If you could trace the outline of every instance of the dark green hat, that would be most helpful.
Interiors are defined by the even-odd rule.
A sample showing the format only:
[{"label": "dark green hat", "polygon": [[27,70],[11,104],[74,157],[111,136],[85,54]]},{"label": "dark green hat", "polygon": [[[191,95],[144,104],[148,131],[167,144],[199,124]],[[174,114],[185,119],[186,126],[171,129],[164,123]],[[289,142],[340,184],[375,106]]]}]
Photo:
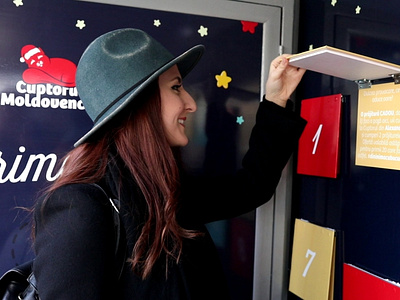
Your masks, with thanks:
[{"label": "dark green hat", "polygon": [[127,28],[109,32],[95,39],[84,52],[78,64],[76,75],[76,84],[78,92],[87,113],[94,122],[93,128],[75,143],[75,147],[89,140],[94,134],[98,134],[117,114],[126,108],[128,104],[132,103],[137,95],[160,75],[174,65],[177,65],[182,77],[186,76],[198,62],[204,51],[204,46],[198,45],[175,57],[159,43],[145,32],[135,29]]}]

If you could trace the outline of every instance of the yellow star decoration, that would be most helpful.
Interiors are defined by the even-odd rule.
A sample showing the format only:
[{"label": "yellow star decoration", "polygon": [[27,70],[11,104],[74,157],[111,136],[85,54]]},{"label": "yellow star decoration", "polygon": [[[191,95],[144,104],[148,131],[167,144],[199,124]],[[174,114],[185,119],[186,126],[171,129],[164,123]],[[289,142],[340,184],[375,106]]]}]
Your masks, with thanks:
[{"label": "yellow star decoration", "polygon": [[331,3],[332,6],[335,6],[337,2],[337,0],[332,0]]},{"label": "yellow star decoration", "polygon": [[228,84],[232,81],[232,78],[228,76],[226,71],[222,71],[220,75],[216,75],[215,78],[217,81],[217,87],[222,87],[226,89],[228,88]]},{"label": "yellow star decoration", "polygon": [[361,8],[360,6],[357,6],[355,10],[356,14],[360,14]]}]

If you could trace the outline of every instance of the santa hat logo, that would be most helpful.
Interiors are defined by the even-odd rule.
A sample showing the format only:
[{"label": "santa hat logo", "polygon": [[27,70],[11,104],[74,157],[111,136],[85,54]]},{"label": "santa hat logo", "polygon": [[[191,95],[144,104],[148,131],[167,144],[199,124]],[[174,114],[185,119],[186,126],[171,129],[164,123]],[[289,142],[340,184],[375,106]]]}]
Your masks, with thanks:
[{"label": "santa hat logo", "polygon": [[22,63],[26,63],[28,68],[23,72],[22,77],[25,82],[31,84],[50,83],[62,86],[71,87],[75,87],[75,81],[76,65],[70,60],[62,58],[49,58],[41,48],[34,45],[26,45],[22,47],[20,60]]},{"label": "santa hat logo", "polygon": [[25,45],[21,50],[21,56],[20,60],[22,64],[23,63],[28,60],[34,55],[43,51],[39,48],[33,45]]}]

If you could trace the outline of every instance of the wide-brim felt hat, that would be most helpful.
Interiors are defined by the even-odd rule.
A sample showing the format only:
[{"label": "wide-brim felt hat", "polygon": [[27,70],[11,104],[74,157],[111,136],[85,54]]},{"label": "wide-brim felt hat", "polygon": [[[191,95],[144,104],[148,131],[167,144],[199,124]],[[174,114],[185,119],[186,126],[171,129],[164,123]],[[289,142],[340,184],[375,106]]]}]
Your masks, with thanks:
[{"label": "wide-brim felt hat", "polygon": [[132,103],[134,103],[141,91],[160,76],[164,72],[173,66],[177,65],[182,77],[186,76],[198,62],[204,51],[204,45],[195,46],[178,56],[173,55],[157,41],[145,32],[138,29],[125,28],[112,31],[104,34],[94,40],[83,53],[77,66],[76,79],[76,86],[86,111],[94,123],[92,128],[74,144],[75,147],[89,141],[98,136],[104,131],[109,123],[113,120]]}]

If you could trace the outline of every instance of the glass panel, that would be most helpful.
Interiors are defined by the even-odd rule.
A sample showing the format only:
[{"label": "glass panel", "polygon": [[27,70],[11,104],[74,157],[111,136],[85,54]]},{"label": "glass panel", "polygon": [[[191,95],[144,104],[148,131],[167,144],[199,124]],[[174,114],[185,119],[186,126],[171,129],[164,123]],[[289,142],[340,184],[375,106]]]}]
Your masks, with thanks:
[{"label": "glass panel", "polygon": [[[207,50],[201,62],[185,81],[185,86],[197,101],[198,110],[191,123],[187,125],[191,141],[183,152],[184,160],[192,172],[207,174],[222,174],[234,172],[240,167],[241,158],[247,149],[248,140],[260,98],[260,75],[262,71],[263,23],[243,23],[239,20],[127,7],[78,1],[64,1],[60,4],[50,0],[33,0],[28,2],[12,1],[0,9],[0,38],[3,42],[0,52],[0,117],[2,121],[0,128],[1,143],[0,148],[0,221],[0,273],[33,257],[29,242],[29,213],[16,207],[30,207],[41,188],[52,180],[57,171],[53,166],[91,126],[91,122],[82,109],[74,85],[67,88],[60,83],[44,81],[29,85],[24,81],[23,74],[29,67],[19,59],[28,51],[21,48],[32,44],[50,58],[57,58],[77,64],[82,53],[90,41],[101,34],[117,28],[132,27],[143,29],[160,41],[174,54],[179,54],[195,44],[204,44]],[[230,283],[233,299],[251,299],[254,251],[254,236],[255,226],[254,213],[250,213],[231,220],[216,222],[208,226],[220,253]],[[224,71],[233,80],[226,86],[218,86],[216,75],[222,76]],[[72,106],[62,106],[61,100],[67,100]],[[237,2],[224,5],[245,5]],[[254,16],[260,17],[260,11],[255,11]]]}]

